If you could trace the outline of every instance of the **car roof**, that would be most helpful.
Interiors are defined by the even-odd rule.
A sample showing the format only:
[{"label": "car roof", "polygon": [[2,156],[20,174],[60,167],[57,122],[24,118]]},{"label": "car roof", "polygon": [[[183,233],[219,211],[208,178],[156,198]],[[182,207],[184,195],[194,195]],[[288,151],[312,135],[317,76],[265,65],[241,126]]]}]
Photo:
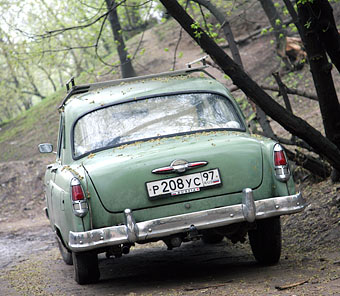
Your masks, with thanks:
[{"label": "car roof", "polygon": [[121,103],[135,99],[146,97],[150,97],[172,93],[189,92],[216,92],[231,98],[230,92],[220,83],[212,77],[194,77],[193,73],[198,71],[180,71],[164,73],[153,75],[111,81],[81,86],[77,88],[80,93],[65,98],[60,108],[63,108],[68,118],[72,117],[75,119],[83,114],[106,105]]}]

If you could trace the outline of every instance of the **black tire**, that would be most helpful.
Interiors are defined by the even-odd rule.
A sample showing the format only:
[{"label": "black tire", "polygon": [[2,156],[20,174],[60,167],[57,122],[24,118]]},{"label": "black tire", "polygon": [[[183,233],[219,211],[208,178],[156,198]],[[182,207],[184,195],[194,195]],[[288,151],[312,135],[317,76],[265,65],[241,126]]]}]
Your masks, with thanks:
[{"label": "black tire", "polygon": [[275,218],[270,218],[256,221],[257,226],[256,229],[248,231],[249,240],[253,254],[255,258],[260,264],[267,265],[271,265],[275,264],[279,261],[281,253],[281,249],[282,241],[281,232],[280,217],[273,217]]},{"label": "black tire", "polygon": [[207,244],[214,244],[219,243],[223,240],[224,236],[213,232],[211,233],[204,233],[202,237],[203,242]]},{"label": "black tire", "polygon": [[64,246],[59,237],[56,238],[58,245],[58,247],[60,251],[60,253],[64,262],[68,265],[73,265],[72,253]]},{"label": "black tire", "polygon": [[74,271],[74,278],[77,283],[81,285],[86,284],[94,283],[98,282],[98,281],[100,277],[100,273],[98,265],[98,257],[96,253],[88,252],[78,253],[74,253],[73,251],[72,255],[73,259]]}]

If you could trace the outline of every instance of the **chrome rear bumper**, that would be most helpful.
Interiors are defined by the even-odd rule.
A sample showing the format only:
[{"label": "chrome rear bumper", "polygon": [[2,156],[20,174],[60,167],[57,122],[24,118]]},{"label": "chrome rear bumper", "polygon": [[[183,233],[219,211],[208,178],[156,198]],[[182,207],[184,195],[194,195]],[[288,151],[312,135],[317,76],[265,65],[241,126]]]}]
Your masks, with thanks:
[{"label": "chrome rear bumper", "polygon": [[276,197],[255,201],[253,198],[252,190],[247,188],[243,190],[243,195],[242,204],[235,205],[217,208],[185,214],[146,221],[136,223],[132,212],[129,208],[124,211],[126,221],[124,225],[109,227],[82,232],[70,232],[69,237],[69,247],[72,251],[77,252],[92,250],[98,248],[116,245],[126,243],[132,243],[149,239],[160,238],[168,236],[173,234],[185,232],[193,225],[199,230],[213,228],[246,221],[251,223],[256,219],[261,219],[300,212],[306,207],[306,202],[300,193],[288,196]]}]

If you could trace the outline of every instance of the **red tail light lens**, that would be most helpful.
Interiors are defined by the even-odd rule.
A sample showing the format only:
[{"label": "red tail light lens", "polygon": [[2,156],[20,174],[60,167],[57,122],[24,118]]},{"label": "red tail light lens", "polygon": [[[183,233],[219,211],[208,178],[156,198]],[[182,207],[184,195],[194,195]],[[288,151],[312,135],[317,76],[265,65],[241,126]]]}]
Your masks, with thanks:
[{"label": "red tail light lens", "polygon": [[273,158],[274,163],[274,167],[275,175],[278,180],[282,182],[285,182],[289,180],[290,176],[290,172],[287,158],[281,145],[277,143],[277,144],[274,145],[273,153],[274,159]]},{"label": "red tail light lens", "polygon": [[72,199],[73,201],[77,201],[84,200],[85,197],[84,196],[83,191],[81,187],[81,185],[73,185],[72,188]]},{"label": "red tail light lens", "polygon": [[71,181],[71,196],[73,209],[73,213],[77,216],[82,218],[83,217],[88,213],[89,207],[87,202],[87,198],[85,196],[79,180],[80,179],[74,178]]},{"label": "red tail light lens", "polygon": [[280,166],[287,165],[287,160],[283,151],[284,150],[279,150],[281,151],[274,151],[274,165],[276,166]]}]

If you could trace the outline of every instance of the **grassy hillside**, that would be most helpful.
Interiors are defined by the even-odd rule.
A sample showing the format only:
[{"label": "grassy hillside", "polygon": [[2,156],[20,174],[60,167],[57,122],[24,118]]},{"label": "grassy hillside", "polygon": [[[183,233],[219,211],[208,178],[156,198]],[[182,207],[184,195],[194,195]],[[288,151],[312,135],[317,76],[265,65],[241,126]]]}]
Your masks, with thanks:
[{"label": "grassy hillside", "polygon": [[55,144],[57,136],[58,116],[57,107],[65,93],[65,90],[60,90],[32,108],[13,119],[0,125],[0,162],[12,160],[23,160],[33,158],[38,155],[37,147],[39,143],[48,142]]}]

